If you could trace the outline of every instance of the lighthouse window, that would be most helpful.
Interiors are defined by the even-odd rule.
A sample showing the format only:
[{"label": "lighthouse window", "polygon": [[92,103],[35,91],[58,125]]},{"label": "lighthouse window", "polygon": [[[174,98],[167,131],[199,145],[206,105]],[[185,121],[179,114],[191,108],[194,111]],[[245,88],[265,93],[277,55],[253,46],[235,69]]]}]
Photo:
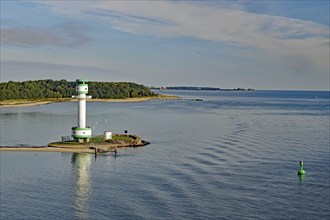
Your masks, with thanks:
[{"label": "lighthouse window", "polygon": [[87,90],[87,88],[84,89]]},{"label": "lighthouse window", "polygon": [[85,134],[85,132],[82,133]]}]

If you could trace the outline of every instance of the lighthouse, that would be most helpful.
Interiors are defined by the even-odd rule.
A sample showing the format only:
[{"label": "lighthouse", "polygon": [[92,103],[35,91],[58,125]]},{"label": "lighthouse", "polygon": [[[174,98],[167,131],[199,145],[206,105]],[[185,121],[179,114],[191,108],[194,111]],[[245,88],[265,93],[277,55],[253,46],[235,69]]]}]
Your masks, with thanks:
[{"label": "lighthouse", "polygon": [[91,96],[87,96],[88,90],[88,81],[79,79],[77,80],[76,81],[76,89],[77,95],[71,97],[74,98],[78,98],[78,126],[76,127],[72,127],[72,137],[76,140],[81,143],[84,142],[88,142],[92,135],[92,130],[90,127],[86,127],[86,99],[91,98]]}]

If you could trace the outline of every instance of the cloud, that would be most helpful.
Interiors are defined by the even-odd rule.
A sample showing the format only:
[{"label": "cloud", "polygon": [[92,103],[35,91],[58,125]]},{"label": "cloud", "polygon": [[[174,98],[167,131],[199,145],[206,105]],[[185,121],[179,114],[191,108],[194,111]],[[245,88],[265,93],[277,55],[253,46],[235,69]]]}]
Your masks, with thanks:
[{"label": "cloud", "polygon": [[48,28],[24,27],[2,28],[1,31],[1,43],[5,45],[28,46],[54,46],[77,47],[86,44],[93,39],[86,35],[83,27],[78,25],[66,23],[52,28]]},{"label": "cloud", "polygon": [[[180,41],[171,41],[176,52],[181,52],[196,59],[187,59],[186,67],[181,61],[176,68],[170,66],[173,73],[180,75],[186,70],[185,80],[191,75],[191,71],[187,71],[190,67],[198,66],[188,62],[195,60],[210,61],[214,69],[214,77],[221,72],[236,81],[244,75],[253,82],[260,80],[261,75],[266,79],[280,74],[278,85],[282,85],[286,79],[292,75],[291,79],[303,75],[308,76],[308,80],[319,77],[318,83],[324,87],[328,85],[329,67],[329,27],[315,22],[293,18],[250,12],[251,6],[256,3],[248,1],[250,7],[246,7],[245,1],[190,1],[33,1],[34,3],[42,5],[43,12],[47,12],[55,22],[72,21],[77,25],[67,24],[44,28],[35,27],[13,28],[8,23],[1,33],[2,43],[24,46],[52,46],[75,47],[86,44],[93,40],[90,36],[104,36],[102,44],[108,43],[109,30],[116,30],[136,35],[167,39],[180,39]],[[158,73],[165,69],[148,62],[139,71],[146,73]],[[188,39],[187,44],[180,44],[182,39]],[[206,45],[210,44],[216,46],[209,49]],[[89,29],[95,25],[95,32]],[[211,72],[208,64],[206,72]],[[130,60],[129,56],[122,59]],[[98,51],[93,56],[98,57]],[[196,76],[196,82],[201,79]],[[88,50],[86,54],[94,52]],[[293,87],[288,84],[287,88]]]},{"label": "cloud", "polygon": [[191,2],[153,1],[97,1],[92,3],[88,2],[63,2],[59,3],[46,0],[45,4],[49,4],[54,12],[71,16],[98,20],[103,22],[115,29],[130,33],[163,37],[191,37],[199,39],[217,41],[240,45],[267,48],[286,44],[286,39],[304,39],[317,36],[321,39],[329,37],[329,29],[327,26],[308,21],[284,17],[252,13],[245,11],[226,7],[222,8],[208,5],[194,4]]},{"label": "cloud", "polygon": [[324,65],[328,65],[329,28],[328,26],[309,21],[285,17],[254,13],[246,11],[243,5],[238,2],[234,4],[223,2],[209,3],[204,5],[200,2],[182,1],[177,2],[173,1],[93,1],[92,3],[87,1],[71,1],[58,3],[53,1],[43,1],[42,4],[48,5],[53,12],[78,19],[85,19],[85,21],[96,21],[116,30],[133,34],[166,38],[172,38],[185,37],[224,43],[232,46],[250,48],[263,50],[271,53],[288,54],[293,54],[307,58]]}]

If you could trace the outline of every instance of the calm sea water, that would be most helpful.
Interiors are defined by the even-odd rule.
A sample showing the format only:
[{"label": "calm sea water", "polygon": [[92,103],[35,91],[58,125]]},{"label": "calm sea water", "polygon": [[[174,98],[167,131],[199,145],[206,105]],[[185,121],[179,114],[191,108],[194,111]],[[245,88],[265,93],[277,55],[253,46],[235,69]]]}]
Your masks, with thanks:
[{"label": "calm sea water", "polygon": [[[330,205],[329,92],[274,91],[232,92],[172,91],[166,93],[179,95],[189,98],[204,98],[203,102],[181,101],[152,101],[140,103],[88,103],[88,124],[94,128],[94,134],[101,134],[105,130],[121,133],[125,130],[138,135],[151,142],[147,147],[120,149],[118,156],[100,156],[95,160],[94,155],[84,154],[29,152],[0,152],[0,219],[330,219]],[[76,125],[77,103],[55,103],[43,106],[1,109],[1,145],[45,145],[49,142],[59,140],[61,136],[69,135],[72,126]],[[300,160],[304,160],[307,175],[302,178],[297,176]]]}]

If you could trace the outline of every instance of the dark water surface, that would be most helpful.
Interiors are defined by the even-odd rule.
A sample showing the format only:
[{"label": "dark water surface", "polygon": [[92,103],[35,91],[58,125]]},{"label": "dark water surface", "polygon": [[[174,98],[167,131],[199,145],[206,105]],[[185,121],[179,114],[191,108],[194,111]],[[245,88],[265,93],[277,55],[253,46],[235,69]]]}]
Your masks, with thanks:
[{"label": "dark water surface", "polygon": [[[93,155],[64,153],[0,152],[0,219],[330,219],[330,209],[329,92],[271,91],[237,92],[168,91],[169,94],[176,94],[189,98],[203,98],[204,102],[180,101],[154,101],[139,103],[87,103],[88,124],[94,128],[94,134],[101,134],[106,129],[120,134],[125,130],[142,136],[152,144],[142,148],[120,149],[118,158],[113,155],[100,157],[95,160]],[[1,145],[45,145],[49,142],[59,140],[61,136],[70,135],[71,127],[77,124],[77,103],[55,103],[43,106],[1,109]],[[299,160],[304,160],[307,175],[303,178],[298,178]]]}]

